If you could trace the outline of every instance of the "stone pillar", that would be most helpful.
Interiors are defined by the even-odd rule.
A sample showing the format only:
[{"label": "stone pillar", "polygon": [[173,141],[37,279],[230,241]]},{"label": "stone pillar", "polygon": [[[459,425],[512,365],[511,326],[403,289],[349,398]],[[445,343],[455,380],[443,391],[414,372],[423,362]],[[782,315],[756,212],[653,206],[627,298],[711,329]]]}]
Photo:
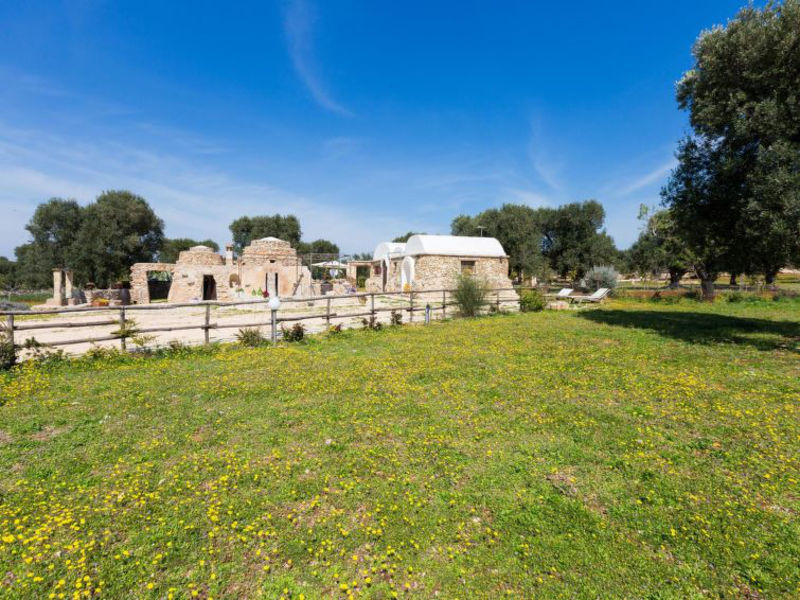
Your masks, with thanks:
[{"label": "stone pillar", "polygon": [[66,302],[66,304],[73,304],[73,271],[70,269],[64,269],[63,273],[64,281],[64,291]]},{"label": "stone pillar", "polygon": [[225,250],[226,250],[225,259],[226,264],[230,266],[234,264],[233,245],[232,243],[227,243]]},{"label": "stone pillar", "polygon": [[64,285],[63,276],[64,274],[62,269],[53,269],[53,288],[54,288],[52,301],[55,306],[63,306],[65,302]]}]

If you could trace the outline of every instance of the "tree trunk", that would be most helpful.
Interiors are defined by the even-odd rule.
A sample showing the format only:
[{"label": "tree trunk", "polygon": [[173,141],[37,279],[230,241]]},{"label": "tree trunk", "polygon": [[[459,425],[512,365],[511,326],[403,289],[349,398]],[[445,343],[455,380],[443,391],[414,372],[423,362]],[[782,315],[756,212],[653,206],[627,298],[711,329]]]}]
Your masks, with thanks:
[{"label": "tree trunk", "polygon": [[675,288],[679,287],[681,279],[685,275],[686,271],[684,270],[679,270],[673,269],[669,271],[669,288]]},{"label": "tree trunk", "polygon": [[707,277],[701,279],[701,285],[703,300],[709,301],[713,301],[715,296],[714,282],[716,278]]},{"label": "tree trunk", "polygon": [[737,275],[736,273],[732,273],[731,272],[730,277],[729,285],[733,287],[738,285],[737,282]]},{"label": "tree trunk", "polygon": [[769,270],[765,272],[765,281],[766,285],[770,286],[774,285],[777,277],[778,270]]}]

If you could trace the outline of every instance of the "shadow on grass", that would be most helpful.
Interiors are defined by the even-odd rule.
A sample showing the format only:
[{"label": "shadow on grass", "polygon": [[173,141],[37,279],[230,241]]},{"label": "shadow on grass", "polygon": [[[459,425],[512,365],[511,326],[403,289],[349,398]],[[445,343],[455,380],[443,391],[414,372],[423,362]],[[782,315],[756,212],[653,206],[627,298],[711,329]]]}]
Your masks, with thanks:
[{"label": "shadow on grass", "polygon": [[800,353],[800,323],[792,321],[779,321],[695,312],[617,310],[593,310],[578,313],[581,318],[596,322],[615,326],[648,330],[655,332],[661,335],[696,344],[728,343],[745,344],[760,350],[768,351],[780,349]]}]

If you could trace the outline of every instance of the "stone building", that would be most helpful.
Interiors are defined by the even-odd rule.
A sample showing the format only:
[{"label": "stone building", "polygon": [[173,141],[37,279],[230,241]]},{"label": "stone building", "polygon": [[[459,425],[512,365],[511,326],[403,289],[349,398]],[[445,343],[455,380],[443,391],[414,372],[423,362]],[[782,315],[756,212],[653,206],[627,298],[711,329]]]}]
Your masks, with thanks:
[{"label": "stone building", "polygon": [[199,300],[213,300],[228,301],[262,295],[265,290],[272,296],[311,296],[311,274],[288,242],[272,237],[255,240],[243,250],[241,257],[235,259],[232,245],[227,245],[225,258],[206,246],[196,246],[180,253],[176,263],[136,263],[131,268],[131,296],[133,303],[144,304],[166,297],[168,302],[189,302]]},{"label": "stone building", "polygon": [[508,274],[508,257],[499,241],[495,238],[440,235],[414,235],[404,244],[384,242],[377,246],[373,255],[371,274],[366,283],[367,290],[372,292],[389,291],[424,291],[454,288],[459,274],[470,274],[481,278],[490,288],[512,288]]}]

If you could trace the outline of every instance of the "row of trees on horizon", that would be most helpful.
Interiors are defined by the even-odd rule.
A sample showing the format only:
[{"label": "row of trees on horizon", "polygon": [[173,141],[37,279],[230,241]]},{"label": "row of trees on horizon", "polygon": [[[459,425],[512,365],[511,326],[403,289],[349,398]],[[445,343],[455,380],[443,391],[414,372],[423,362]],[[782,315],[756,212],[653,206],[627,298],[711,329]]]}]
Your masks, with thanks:
[{"label": "row of trees on horizon", "polygon": [[[800,16],[800,0],[787,0],[758,9],[749,5],[726,25],[702,33],[693,47],[694,65],[676,85],[678,107],[689,112],[691,131],[679,142],[676,154],[678,163],[661,192],[661,208],[642,210],[643,230],[631,248],[621,252],[604,230],[605,210],[596,200],[566,204],[555,209],[509,204],[471,216],[457,215],[450,227],[454,235],[487,235],[498,238],[510,256],[510,274],[577,279],[594,266],[611,265],[623,272],[646,276],[668,272],[672,284],[691,271],[701,280],[705,295],[713,295],[713,284],[722,273],[759,275],[771,284],[782,267],[800,264]],[[179,251],[200,243],[219,249],[212,240],[165,239],[162,223],[144,199],[124,190],[101,193],[95,202],[83,207],[73,200],[52,199],[40,205],[26,227],[32,240],[16,249],[16,262],[0,257],[0,279],[25,287],[49,287],[52,268],[67,265],[75,270],[77,283],[93,282],[102,286],[126,277],[131,263],[175,260]],[[229,225],[237,252],[254,239],[272,235],[288,241],[301,253],[338,254],[338,246],[327,240],[302,242],[300,221],[293,215],[239,217]],[[395,239],[406,241],[411,232]]]},{"label": "row of trees on horizon", "polygon": [[[92,204],[82,206],[72,199],[52,198],[38,206],[26,227],[31,240],[15,249],[15,262],[0,256],[0,283],[6,287],[20,287],[30,289],[46,289],[52,286],[52,272],[54,268],[68,267],[74,271],[74,280],[79,285],[90,283],[103,287],[128,279],[130,266],[138,262],[175,262],[180,252],[197,245],[206,245],[219,252],[219,245],[211,239],[167,238],[163,233],[164,224],[145,199],[128,191],[103,191]],[[326,240],[302,241],[299,221],[293,214],[237,218],[230,225],[235,247],[239,252],[254,239],[271,235],[287,240],[301,253],[339,253],[338,245]]]}]

